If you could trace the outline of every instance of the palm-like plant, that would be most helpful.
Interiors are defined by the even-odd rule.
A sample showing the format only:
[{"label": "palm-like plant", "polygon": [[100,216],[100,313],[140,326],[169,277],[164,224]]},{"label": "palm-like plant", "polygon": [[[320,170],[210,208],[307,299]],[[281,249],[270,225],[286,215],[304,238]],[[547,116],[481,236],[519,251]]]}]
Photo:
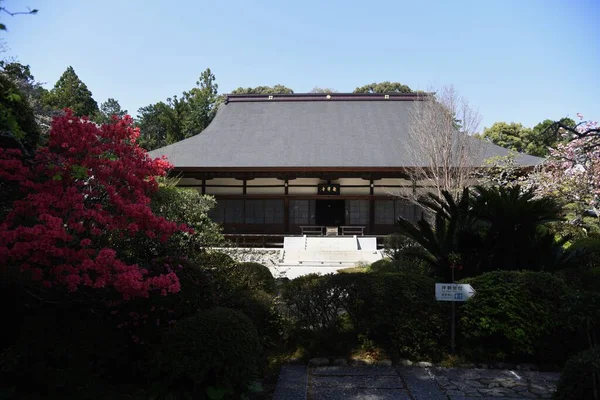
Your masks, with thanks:
[{"label": "palm-like plant", "polygon": [[522,191],[520,187],[499,187],[489,188],[478,186],[472,192],[466,187],[456,199],[448,191],[443,191],[441,197],[431,194],[419,201],[420,205],[433,213],[433,221],[423,219],[414,224],[403,218],[398,219],[400,233],[410,238],[420,245],[425,252],[414,252],[412,256],[422,259],[435,268],[438,275],[443,278],[448,279],[472,276],[494,269],[530,269],[539,270],[553,268],[563,258],[562,243],[557,242],[544,228],[545,223],[561,220],[561,208],[554,200],[543,198],[535,198],[532,190]]},{"label": "palm-like plant", "polygon": [[[472,212],[477,219],[483,223],[484,241],[484,247],[487,251],[489,256],[485,269],[489,270],[500,269],[544,269],[544,265],[549,262],[548,255],[557,251],[560,246],[543,227],[547,223],[561,220],[562,208],[551,198],[535,198],[534,194],[532,189],[523,191],[519,186],[511,187],[490,187],[476,186],[472,203]],[[545,254],[538,254],[544,248]]]},{"label": "palm-like plant", "polygon": [[[479,240],[475,234],[477,222],[470,211],[471,205],[471,195],[467,187],[462,192],[455,200],[451,193],[443,190],[441,197],[431,194],[419,200],[420,205],[434,214],[433,224],[425,219],[418,221],[416,225],[403,218],[399,218],[398,223],[401,233],[418,243],[425,251],[411,253],[415,257],[424,260],[434,268],[439,276],[448,279],[452,278],[452,268],[461,268],[461,275],[467,276],[472,274],[476,271],[467,271],[476,268],[472,261],[474,250],[477,246],[473,247]],[[455,253],[461,255],[460,267],[454,258]],[[458,271],[454,271],[457,279]],[[466,245],[471,244],[471,249]]]}]

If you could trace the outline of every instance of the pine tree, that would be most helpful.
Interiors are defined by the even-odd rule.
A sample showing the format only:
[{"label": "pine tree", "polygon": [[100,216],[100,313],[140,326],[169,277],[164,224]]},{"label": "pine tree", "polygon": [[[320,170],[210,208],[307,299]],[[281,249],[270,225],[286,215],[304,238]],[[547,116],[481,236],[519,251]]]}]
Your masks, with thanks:
[{"label": "pine tree", "polygon": [[50,92],[48,98],[48,104],[57,109],[70,108],[76,116],[92,116],[99,112],[98,106],[87,86],[82,82],[74,71],[73,67],[69,66],[56,83],[54,87]]}]

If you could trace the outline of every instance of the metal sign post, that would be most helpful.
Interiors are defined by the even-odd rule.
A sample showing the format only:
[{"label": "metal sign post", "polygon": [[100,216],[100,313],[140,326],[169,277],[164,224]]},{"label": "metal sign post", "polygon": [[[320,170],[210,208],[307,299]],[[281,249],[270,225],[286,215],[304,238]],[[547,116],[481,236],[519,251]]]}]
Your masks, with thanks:
[{"label": "metal sign post", "polygon": [[455,354],[455,341],[456,317],[455,302],[465,302],[476,294],[476,292],[471,285],[467,284],[447,283],[436,283],[435,288],[436,300],[441,301],[447,301],[451,302],[451,353]]}]

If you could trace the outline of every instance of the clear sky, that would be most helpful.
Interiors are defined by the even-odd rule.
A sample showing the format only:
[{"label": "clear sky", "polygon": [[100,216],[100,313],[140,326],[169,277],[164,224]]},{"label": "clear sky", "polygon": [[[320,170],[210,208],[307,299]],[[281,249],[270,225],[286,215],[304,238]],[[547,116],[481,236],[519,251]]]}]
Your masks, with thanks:
[{"label": "clear sky", "polygon": [[9,48],[8,55],[31,67],[36,78],[50,89],[68,65],[72,65],[99,103],[113,96],[134,116],[139,107],[160,101],[193,87],[200,73],[209,66],[214,73],[221,93],[226,93],[238,87],[283,84],[299,92],[309,91],[315,86],[332,88],[344,93],[374,81],[398,81],[419,90],[452,83],[483,115],[481,129],[497,121],[518,122],[530,127],[547,118],[556,119],[581,112],[589,119],[600,120],[600,0],[452,0],[428,1],[280,0],[174,1],[138,0],[4,0],[3,5],[11,11],[19,11],[27,6],[40,9],[37,16],[0,16],[10,30],[1,34]]}]

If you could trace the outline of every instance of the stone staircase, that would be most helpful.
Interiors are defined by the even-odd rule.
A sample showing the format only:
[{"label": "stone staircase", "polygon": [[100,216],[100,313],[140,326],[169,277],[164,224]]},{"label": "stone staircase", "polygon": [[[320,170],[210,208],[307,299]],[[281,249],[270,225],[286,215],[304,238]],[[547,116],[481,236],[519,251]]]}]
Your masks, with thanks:
[{"label": "stone staircase", "polygon": [[284,237],[284,247],[280,254],[279,263],[279,268],[286,271],[286,276],[291,279],[295,277],[311,273],[335,273],[338,269],[352,267],[359,263],[371,263],[382,258],[381,251],[377,250],[376,239],[362,236],[349,236],[345,237],[335,236],[303,236],[299,237]]}]

